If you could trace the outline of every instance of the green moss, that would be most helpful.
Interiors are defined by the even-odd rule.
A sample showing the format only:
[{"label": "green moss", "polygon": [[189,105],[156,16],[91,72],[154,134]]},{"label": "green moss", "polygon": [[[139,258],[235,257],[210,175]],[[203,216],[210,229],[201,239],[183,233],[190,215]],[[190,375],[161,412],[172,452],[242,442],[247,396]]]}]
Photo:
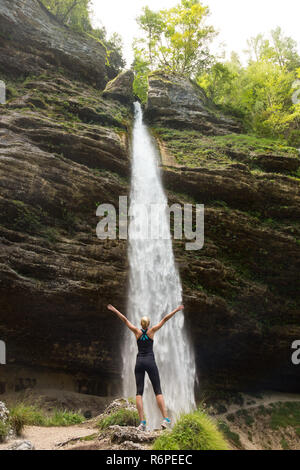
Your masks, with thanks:
[{"label": "green moss", "polygon": [[35,233],[39,231],[42,225],[41,218],[42,212],[40,208],[34,208],[25,204],[21,201],[13,200],[12,203],[15,207],[15,212],[16,214],[13,221],[13,227],[18,230],[31,233]]},{"label": "green moss", "polygon": [[170,153],[175,156],[177,162],[181,165],[189,167],[201,167],[209,169],[218,169],[227,167],[237,162],[241,162],[247,165],[254,174],[258,173],[264,176],[265,172],[259,166],[259,162],[255,160],[255,156],[263,154],[273,154],[298,158],[297,150],[286,145],[281,141],[273,139],[261,138],[253,135],[241,134],[231,134],[223,136],[208,136],[192,130],[177,130],[170,128],[152,127],[152,133],[157,137],[164,141]]},{"label": "green moss", "polygon": [[136,426],[140,423],[139,416],[137,412],[138,411],[125,408],[121,408],[108,416],[103,417],[98,423],[99,429],[103,429],[107,428],[112,425],[129,426]]},{"label": "green moss", "polygon": [[283,450],[289,450],[290,448],[288,442],[287,443],[286,439],[282,438],[281,441],[281,446]]},{"label": "green moss", "polygon": [[87,441],[91,441],[95,440],[98,436],[98,435],[99,434],[96,433],[80,438],[80,441],[87,442]]},{"label": "green moss", "polygon": [[283,403],[279,402],[272,407],[270,424],[272,429],[277,430],[281,428],[285,428],[289,426],[293,427],[297,429],[299,428],[300,418],[300,402],[285,402]]},{"label": "green moss", "polygon": [[237,448],[242,449],[243,447],[241,443],[240,438],[238,434],[230,430],[230,428],[225,422],[221,421],[220,421],[218,425],[219,430],[223,433],[227,440],[233,443]]},{"label": "green moss", "polygon": [[238,411],[237,411],[236,415],[244,420],[245,424],[248,426],[252,426],[254,422],[254,418],[250,415],[246,409],[242,409]]},{"label": "green moss", "polygon": [[164,433],[154,442],[153,449],[156,450],[228,450],[228,446],[222,434],[210,417],[198,409],[196,412],[184,415],[178,420],[172,430]]},{"label": "green moss", "polygon": [[228,414],[226,417],[226,419],[230,422],[234,422],[235,420],[235,415],[233,414]]}]

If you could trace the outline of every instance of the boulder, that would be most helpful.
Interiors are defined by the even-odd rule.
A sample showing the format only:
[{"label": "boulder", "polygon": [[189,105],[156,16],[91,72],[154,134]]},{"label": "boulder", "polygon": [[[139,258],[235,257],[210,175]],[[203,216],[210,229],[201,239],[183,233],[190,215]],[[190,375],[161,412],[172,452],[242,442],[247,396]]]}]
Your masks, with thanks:
[{"label": "boulder", "polygon": [[6,406],[4,402],[0,401],[0,421],[4,422],[2,423],[7,423],[7,422],[9,418],[9,411]]},{"label": "boulder", "polygon": [[132,85],[133,87],[134,74],[132,70],[125,70],[107,84],[103,94],[104,97],[111,98],[126,104],[132,104],[134,99],[133,94]]},{"label": "boulder", "polygon": [[219,113],[214,105],[207,97],[203,89],[189,79],[180,76],[164,74],[157,72],[149,75],[149,83],[148,98],[145,109],[145,119],[151,124],[182,129],[194,129],[210,135],[222,135],[234,132],[241,132],[241,126],[237,121],[230,117],[224,116]]},{"label": "boulder", "polygon": [[7,450],[20,451],[35,450],[35,448],[33,444],[30,441],[26,440],[18,440],[9,446]]},{"label": "boulder", "polygon": [[139,431],[136,427],[126,426],[121,426],[116,425],[108,427],[111,432],[111,442],[119,444],[127,442],[127,446],[129,442],[133,443],[148,444],[153,443],[155,439],[158,438],[162,431],[149,431],[143,432]]}]

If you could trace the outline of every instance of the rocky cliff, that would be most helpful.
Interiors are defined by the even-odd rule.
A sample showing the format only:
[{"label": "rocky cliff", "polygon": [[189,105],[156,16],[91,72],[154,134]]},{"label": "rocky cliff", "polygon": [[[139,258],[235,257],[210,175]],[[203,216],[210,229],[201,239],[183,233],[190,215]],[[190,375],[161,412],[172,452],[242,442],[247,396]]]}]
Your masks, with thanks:
[{"label": "rocky cliff", "polygon": [[187,318],[195,347],[201,387],[210,389],[248,389],[271,388],[298,392],[300,369],[291,363],[291,342],[300,337],[299,316],[299,264],[300,260],[299,237],[299,173],[300,161],[297,150],[285,147],[271,140],[241,134],[241,130],[231,117],[213,116],[214,109],[201,90],[197,91],[190,82],[154,74],[149,83],[149,98],[146,108],[147,120],[161,151],[164,181],[171,202],[205,203],[205,246],[200,252],[185,251],[183,243],[175,242],[175,249],[184,289]]},{"label": "rocky cliff", "polygon": [[[116,76],[118,72],[106,67],[104,52],[99,44],[86,40],[58,24],[37,0],[0,0],[0,78],[6,81],[8,100],[0,109],[0,169],[1,173],[0,220],[0,338],[7,343],[8,365],[1,368],[0,392],[33,387],[60,388],[99,395],[120,393],[122,326],[105,308],[110,300],[126,311],[127,259],[127,242],[117,240],[101,241],[96,238],[96,207],[103,202],[118,205],[118,196],[128,194],[130,183],[130,134],[132,119],[132,72],[128,71],[107,84],[108,79]],[[196,202],[205,204],[205,247],[197,252],[185,251],[183,242],[173,243],[184,288],[186,320],[196,353],[198,375],[202,390],[246,390],[265,387],[299,392],[300,369],[291,364],[291,342],[300,337],[298,288],[299,254],[299,159],[295,150],[242,134],[241,126],[233,118],[221,115],[193,83],[155,74],[150,79],[146,119],[161,150],[164,182],[171,202]]]}]

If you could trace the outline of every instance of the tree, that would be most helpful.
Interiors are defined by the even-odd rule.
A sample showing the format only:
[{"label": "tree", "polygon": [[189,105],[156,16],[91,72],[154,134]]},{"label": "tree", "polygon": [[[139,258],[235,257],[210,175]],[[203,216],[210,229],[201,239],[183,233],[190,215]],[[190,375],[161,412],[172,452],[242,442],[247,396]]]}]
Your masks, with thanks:
[{"label": "tree", "polygon": [[135,76],[133,84],[133,89],[134,93],[141,101],[141,102],[145,104],[147,100],[148,86],[148,76],[150,72],[150,65],[149,61],[145,59],[140,49],[136,47],[134,42],[133,46],[134,50],[134,60],[132,65],[135,71]]},{"label": "tree", "polygon": [[272,41],[273,59],[274,63],[277,63],[281,68],[285,67],[289,70],[294,70],[298,67],[300,67],[300,57],[297,51],[297,42],[291,38],[287,36],[283,36],[283,33],[280,27],[275,28],[277,29],[271,31]]},{"label": "tree", "polygon": [[262,60],[269,61],[277,65],[290,71],[295,70],[300,66],[300,57],[297,51],[297,42],[290,37],[284,36],[280,26],[270,32],[270,40],[265,38],[261,33],[247,41],[249,49],[246,51],[249,55],[250,61],[260,61]]},{"label": "tree", "polygon": [[89,16],[89,11],[91,0],[42,0],[42,2],[51,13],[54,14],[59,21],[67,25],[73,29],[77,31],[82,31],[91,32],[92,28]]},{"label": "tree", "polygon": [[[211,59],[208,48],[208,44],[215,34],[213,27],[204,25],[204,21],[209,13],[208,7],[202,6],[199,0],[182,0],[179,4],[173,8],[156,12],[151,11],[148,7],[144,8],[143,13],[137,20],[139,25],[146,34],[146,38],[142,38],[139,42],[140,46],[140,52],[149,63],[152,70],[158,68],[177,73],[186,76],[191,76],[195,75],[197,71],[205,66]],[[145,50],[144,44],[148,45]]]},{"label": "tree", "polygon": [[159,38],[162,33],[162,19],[160,13],[155,12],[151,10],[148,6],[147,6],[142,9],[143,12],[144,13],[137,18],[137,22],[141,29],[145,32],[147,36],[148,54],[148,59],[151,65],[154,65],[155,47]]}]

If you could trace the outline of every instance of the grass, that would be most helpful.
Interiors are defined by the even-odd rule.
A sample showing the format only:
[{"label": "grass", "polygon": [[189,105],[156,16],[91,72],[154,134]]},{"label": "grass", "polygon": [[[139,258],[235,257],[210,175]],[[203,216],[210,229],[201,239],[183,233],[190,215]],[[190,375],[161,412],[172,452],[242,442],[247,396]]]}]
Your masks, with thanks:
[{"label": "grass", "polygon": [[294,427],[296,431],[300,431],[300,402],[279,402],[281,403],[274,404],[271,411],[271,417],[270,424],[272,429],[277,430],[281,428],[285,428],[289,426]]},{"label": "grass", "polygon": [[242,449],[243,447],[241,443],[239,435],[231,430],[230,428],[225,422],[221,421],[220,421],[218,425],[219,430],[221,431],[228,441],[232,442],[238,449]]},{"label": "grass", "polygon": [[136,410],[132,410],[127,408],[122,408],[108,416],[103,417],[98,423],[99,429],[105,429],[112,425],[129,426],[137,426],[140,422],[138,414]]},{"label": "grass", "polygon": [[87,442],[95,440],[98,436],[98,435],[99,434],[95,433],[81,438],[80,439],[81,442]]},{"label": "grass", "polygon": [[265,174],[264,168],[260,168],[259,163],[252,158],[258,155],[268,155],[273,154],[292,157],[299,157],[296,149],[287,145],[284,141],[268,138],[262,138],[254,135],[242,134],[231,134],[223,136],[208,136],[192,130],[177,130],[169,128],[159,127],[152,127],[152,131],[153,135],[163,140],[171,154],[174,155],[179,164],[190,167],[203,167],[207,169],[218,169],[238,162],[246,164],[253,172],[258,171],[262,174]]},{"label": "grass", "polygon": [[23,403],[19,403],[9,408],[10,416],[9,420],[10,424],[18,436],[21,435],[25,425],[51,427],[51,426],[64,427],[82,423],[85,419],[84,416],[79,413],[56,409],[48,416],[44,411],[33,405],[28,405]]},{"label": "grass", "polygon": [[254,418],[246,411],[248,410],[242,409],[236,412],[237,416],[243,418],[244,421],[247,426],[252,426],[254,422]]},{"label": "grass", "polygon": [[193,413],[183,415],[176,423],[172,430],[164,433],[154,442],[153,449],[156,450],[228,450],[229,448],[221,432],[211,418],[202,411],[198,410]]}]

